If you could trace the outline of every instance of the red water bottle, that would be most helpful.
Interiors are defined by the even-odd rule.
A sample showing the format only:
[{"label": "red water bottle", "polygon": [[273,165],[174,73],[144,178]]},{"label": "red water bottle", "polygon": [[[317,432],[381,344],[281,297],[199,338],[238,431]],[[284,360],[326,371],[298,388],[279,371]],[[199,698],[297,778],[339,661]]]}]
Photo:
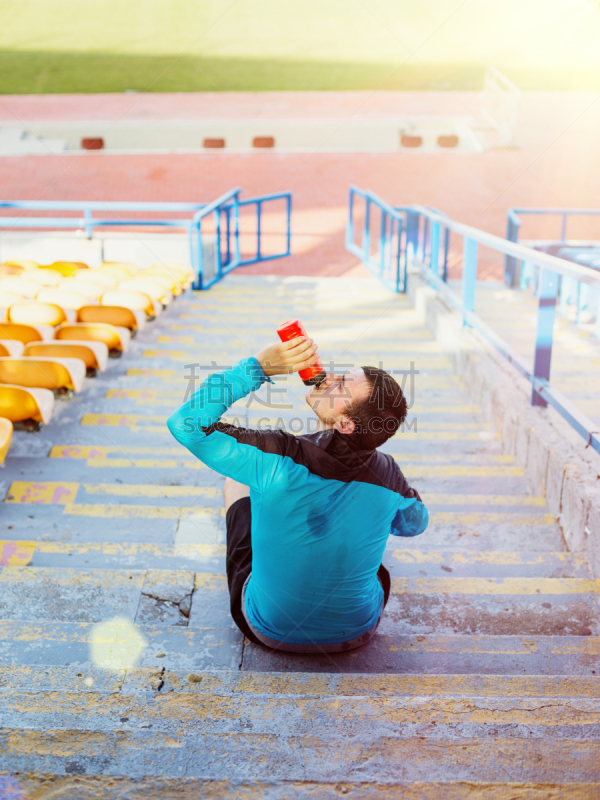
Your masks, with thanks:
[{"label": "red water bottle", "polygon": [[[306,369],[300,370],[298,374],[306,385],[319,385],[325,380],[326,376],[322,363],[315,353],[316,363]],[[300,336],[308,336],[301,322],[297,320],[291,320],[278,327],[277,332],[282,342],[286,342]]]}]

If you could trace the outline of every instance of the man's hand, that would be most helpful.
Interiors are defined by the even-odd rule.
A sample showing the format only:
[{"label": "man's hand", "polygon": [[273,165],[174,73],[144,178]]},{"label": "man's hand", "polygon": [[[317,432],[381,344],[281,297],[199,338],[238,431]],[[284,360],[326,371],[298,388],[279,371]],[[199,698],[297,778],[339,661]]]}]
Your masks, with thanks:
[{"label": "man's hand", "polygon": [[286,342],[278,342],[261,350],[255,357],[259,362],[266,376],[270,377],[274,375],[292,373],[307,368],[313,364],[317,347],[312,339],[301,336]]}]

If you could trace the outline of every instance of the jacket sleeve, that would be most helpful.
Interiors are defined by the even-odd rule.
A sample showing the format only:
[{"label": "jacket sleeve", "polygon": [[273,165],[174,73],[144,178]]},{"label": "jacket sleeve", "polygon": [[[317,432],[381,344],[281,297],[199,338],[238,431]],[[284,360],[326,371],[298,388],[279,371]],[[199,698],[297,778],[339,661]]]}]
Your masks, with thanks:
[{"label": "jacket sleeve", "polygon": [[220,422],[221,417],[233,403],[259,388],[268,379],[256,358],[249,358],[241,361],[229,370],[209,376],[195,393],[172,414],[166,422],[171,434],[194,455],[209,467],[255,489],[262,489],[272,476],[280,460],[272,457],[277,453],[277,437],[269,432],[263,432],[241,428]]},{"label": "jacket sleeve", "polygon": [[411,537],[420,534],[427,528],[429,521],[428,511],[416,489],[411,487],[400,470],[396,490],[399,496],[399,507],[391,527],[391,534],[398,536]]}]

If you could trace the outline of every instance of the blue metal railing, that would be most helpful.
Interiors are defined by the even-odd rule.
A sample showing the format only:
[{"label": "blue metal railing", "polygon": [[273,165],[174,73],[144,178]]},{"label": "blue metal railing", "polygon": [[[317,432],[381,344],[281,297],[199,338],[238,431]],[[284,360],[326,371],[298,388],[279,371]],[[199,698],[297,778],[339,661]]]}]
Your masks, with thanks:
[{"label": "blue metal railing", "polygon": [[[401,246],[407,235],[407,223],[406,216],[401,210],[395,209],[370,192],[351,186],[349,193],[349,214],[346,232],[346,248],[360,258],[365,267],[392,291],[406,292],[406,259],[401,260],[401,254],[407,250]],[[364,202],[363,222],[360,243],[355,242],[355,215],[357,197]],[[376,213],[379,217],[378,234],[372,237],[372,225]]]},{"label": "blue metal railing", "polygon": [[[600,321],[600,272],[496,236],[454,221],[432,209],[416,205],[395,210],[375,195],[352,187],[350,194],[368,199],[370,205],[394,211],[404,220],[405,234],[401,239],[397,263],[404,265],[404,284],[406,280],[406,267],[411,267],[418,270],[440,294],[446,302],[460,313],[464,324],[478,330],[532,385],[531,404],[544,407],[550,405],[560,413],[594,450],[600,453],[600,433],[590,419],[583,414],[557,389],[550,385],[550,372],[556,304],[560,279],[570,278],[584,284],[596,291],[599,299],[596,321]],[[505,256],[529,263],[539,270],[538,317],[533,369],[497,334],[475,312],[479,244]],[[446,283],[448,235],[451,231],[463,240],[462,296],[458,296]],[[367,262],[371,255],[369,248],[356,246],[352,238],[352,246],[347,248],[360,257],[365,255],[367,267],[379,277],[376,270]],[[401,286],[390,286],[388,280],[383,283],[394,291],[402,291]],[[353,225],[349,224],[349,230],[353,232]],[[350,218],[354,211],[350,206]]]},{"label": "blue metal railing", "polygon": [[[193,288],[207,289],[236,267],[290,255],[291,249],[291,193],[281,193],[240,200],[241,189],[234,188],[210,203],[66,201],[0,201],[0,208],[19,210],[20,215],[0,217],[0,230],[29,229],[82,229],[90,239],[96,229],[114,227],[150,227],[168,229],[183,229],[188,233],[191,263],[197,278]],[[286,210],[286,245],[281,252],[264,254],[262,239],[262,214],[265,203],[284,199]],[[244,207],[256,207],[256,254],[243,260],[240,250],[240,210]],[[212,270],[207,268],[206,240],[203,236],[203,223],[212,215],[215,240],[212,255]],[[67,211],[80,213],[69,216],[30,216],[35,211]],[[187,212],[185,217],[160,217],[159,214],[177,214]],[[158,215],[154,217],[136,216],[147,212]],[[93,212],[102,212],[103,216],[95,216]]]},{"label": "blue metal railing", "polygon": [[[523,222],[519,215],[531,215],[554,216],[560,217],[561,222],[559,239],[553,241],[560,243],[566,243],[568,221],[570,217],[579,216],[600,216],[600,209],[549,208],[513,208],[508,210],[507,217],[507,240],[516,243],[519,239],[520,228]],[[518,259],[513,256],[507,255],[505,259],[505,266],[504,273],[507,284],[512,287],[517,281],[517,265]]]}]

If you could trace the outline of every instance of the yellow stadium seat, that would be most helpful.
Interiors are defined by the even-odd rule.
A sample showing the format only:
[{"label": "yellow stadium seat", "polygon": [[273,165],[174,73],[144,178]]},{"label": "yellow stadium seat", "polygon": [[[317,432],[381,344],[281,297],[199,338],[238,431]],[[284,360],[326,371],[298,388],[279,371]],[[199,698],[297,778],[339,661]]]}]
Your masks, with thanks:
[{"label": "yellow stadium seat", "polygon": [[46,288],[38,292],[36,298],[39,302],[46,303],[52,303],[59,306],[63,309],[76,311],[81,307],[90,303],[90,298],[86,297],[82,293],[65,290],[58,288]]},{"label": "yellow stadium seat", "polygon": [[182,284],[178,276],[171,272],[166,268],[156,267],[152,267],[143,272],[143,277],[152,279],[159,278],[163,280],[169,286],[170,290],[175,297],[183,293],[183,288]]},{"label": "yellow stadium seat", "polygon": [[64,279],[60,272],[49,268],[40,268],[35,270],[30,270],[25,273],[23,273],[21,277],[25,277],[29,280],[37,282],[40,286],[55,287]]},{"label": "yellow stadium seat", "polygon": [[37,282],[26,277],[16,276],[0,278],[0,290],[14,293],[26,298],[35,298],[40,289],[40,284]]},{"label": "yellow stadium seat", "polygon": [[115,287],[122,278],[121,275],[117,275],[99,267],[90,269],[88,272],[80,272],[73,276],[74,280],[91,281],[98,284],[102,284],[106,288],[110,288]]},{"label": "yellow stadium seat", "polygon": [[68,323],[56,328],[55,339],[61,340],[98,341],[105,343],[112,357],[119,357],[121,353],[127,350],[130,338],[130,333],[128,329],[105,323]]},{"label": "yellow stadium seat", "polygon": [[12,259],[5,262],[5,264],[19,267],[26,270],[36,269],[40,267],[40,263],[30,260]]},{"label": "yellow stadium seat", "polygon": [[31,420],[35,423],[42,423],[47,424],[51,416],[54,404],[54,395],[52,391],[41,388],[27,388],[15,385],[0,385],[0,416],[14,423]]},{"label": "yellow stadium seat", "polygon": [[178,275],[182,281],[190,281],[193,279],[194,275],[192,267],[188,263],[172,260],[165,261],[157,262],[151,265],[149,269],[156,267],[166,268]]},{"label": "yellow stadium seat", "polygon": [[48,325],[54,327],[67,321],[67,317],[63,308],[57,304],[31,301],[15,304],[10,307],[7,314],[7,321],[27,325]]},{"label": "yellow stadium seat", "polygon": [[[131,331],[137,331],[139,324],[139,318],[133,310],[121,306],[117,306],[97,305],[99,306],[85,306],[77,311],[77,322],[103,322],[122,327],[127,328]],[[145,321],[145,314],[143,314],[142,325]]]},{"label": "yellow stadium seat", "polygon": [[82,262],[58,261],[48,265],[44,265],[44,268],[58,271],[65,277],[70,277],[77,273],[80,270],[87,270],[88,266]]},{"label": "yellow stadium seat", "polygon": [[94,283],[91,279],[87,280],[85,277],[80,279],[74,278],[67,278],[62,280],[58,287],[59,289],[64,291],[75,292],[93,300],[98,301],[107,288],[101,283]]},{"label": "yellow stadium seat", "polygon": [[12,264],[0,264],[0,277],[11,276],[18,275],[24,271],[22,267]]},{"label": "yellow stadium seat", "polygon": [[148,295],[138,291],[127,291],[116,289],[112,289],[104,293],[101,299],[101,305],[114,306],[121,306],[136,311],[143,311],[148,317],[152,317],[156,316],[156,308],[154,303]]},{"label": "yellow stadium seat", "polygon": [[93,341],[81,341],[69,340],[61,341],[51,340],[53,341],[30,343],[24,347],[23,355],[28,357],[69,358],[79,359],[85,364],[88,377],[95,375],[96,371],[103,371],[106,367],[108,359],[108,348],[103,342]]},{"label": "yellow stadium seat", "polygon": [[0,339],[0,355],[16,357],[23,355],[24,345],[21,341],[5,339]]},{"label": "yellow stadium seat", "polygon": [[54,328],[47,325],[36,325],[5,322],[0,324],[0,340],[16,340],[26,344],[33,342],[38,342],[51,339],[54,335]]},{"label": "yellow stadium seat", "polygon": [[86,368],[84,362],[77,358],[27,357],[18,358],[6,357],[0,358],[0,384],[18,385],[30,388],[42,388],[57,392],[69,390],[78,392],[81,388],[86,374]]},{"label": "yellow stadium seat", "polygon": [[104,261],[101,266],[111,269],[117,268],[118,269],[126,272],[130,276],[135,275],[140,272],[140,267],[136,264],[132,262],[118,262]]},{"label": "yellow stadium seat", "polygon": [[172,295],[167,281],[163,278],[159,276],[154,276],[146,278],[142,276],[137,276],[123,280],[119,283],[118,288],[124,290],[140,291],[146,294],[153,300],[161,303],[166,306],[172,300]]},{"label": "yellow stadium seat", "polygon": [[6,312],[12,305],[24,302],[24,297],[21,295],[13,292],[5,291],[0,288],[0,309],[4,310],[5,314],[4,315],[6,318]]},{"label": "yellow stadium seat", "polygon": [[5,418],[0,417],[0,464],[4,462],[11,442],[13,430],[13,426],[11,421]]}]

